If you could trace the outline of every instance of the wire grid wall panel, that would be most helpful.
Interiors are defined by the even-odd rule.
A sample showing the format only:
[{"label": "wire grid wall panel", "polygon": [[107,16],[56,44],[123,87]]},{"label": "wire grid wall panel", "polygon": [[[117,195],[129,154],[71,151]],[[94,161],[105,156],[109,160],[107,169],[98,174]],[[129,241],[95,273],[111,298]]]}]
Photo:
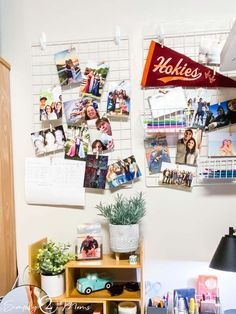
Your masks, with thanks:
[{"label": "wire grid wall panel", "polygon": [[[62,123],[53,121],[45,122],[40,121],[39,110],[39,96],[42,91],[50,90],[59,85],[59,79],[56,66],[54,59],[55,54],[64,50],[69,50],[75,47],[81,68],[84,69],[88,61],[98,62],[104,62],[109,64],[109,70],[99,106],[100,117],[106,114],[107,100],[110,82],[117,84],[123,81],[130,82],[130,71],[129,48],[129,43],[128,38],[121,38],[119,45],[116,45],[113,38],[104,39],[78,40],[63,42],[48,42],[45,50],[42,50],[39,44],[33,44],[31,48],[32,58],[32,88],[33,120],[32,133],[49,127],[50,123],[54,126]],[[117,161],[117,159],[123,159],[132,155],[131,128],[130,116],[126,119],[118,118],[114,119],[110,119],[112,129],[112,133],[114,141],[114,150],[106,154],[110,164]],[[81,98],[79,87],[74,87],[62,91],[62,100],[65,101]],[[62,122],[66,135],[67,126],[65,117],[63,112]],[[130,184],[125,184],[120,187],[130,187]]]},{"label": "wire grid wall panel", "polygon": [[[236,168],[236,159],[234,158],[225,160],[225,158],[208,158],[208,135],[204,132],[203,134],[198,168],[197,172],[198,174],[195,180],[195,186],[209,185],[228,184],[236,183],[233,179],[236,175],[234,171]],[[210,40],[225,41],[229,33],[229,30],[217,30],[215,31],[202,31],[191,33],[174,34],[174,33],[165,35],[164,40],[164,45],[176,51],[185,55],[198,62],[199,48],[202,40]],[[172,163],[175,163],[177,137],[189,125],[184,121],[180,121],[179,125],[171,128],[167,125],[166,127],[155,129],[155,126],[153,122],[153,128],[146,128],[147,121],[152,120],[152,112],[149,105],[148,98],[154,95],[158,92],[158,88],[147,88],[143,90],[143,111],[142,116],[144,128],[144,139],[148,133],[159,132],[165,132],[167,135],[168,146],[170,151],[170,158]],[[221,88],[208,89],[206,88],[183,88],[187,101],[189,93],[194,92],[200,97],[203,95],[212,103],[216,103],[225,100],[225,91],[229,94],[227,89]],[[159,185],[160,174],[151,174],[150,175],[146,159],[145,157],[145,163],[146,167],[145,172],[146,187],[163,187],[163,185]],[[143,69],[145,64],[151,40],[156,40],[155,35],[151,35],[143,37]],[[228,72],[223,74],[232,77],[236,77],[236,72]],[[212,67],[215,71],[219,72],[219,67],[217,66]],[[232,98],[235,98],[235,94],[231,88]],[[210,171],[205,169],[212,169]],[[167,116],[169,118],[173,117]]]}]

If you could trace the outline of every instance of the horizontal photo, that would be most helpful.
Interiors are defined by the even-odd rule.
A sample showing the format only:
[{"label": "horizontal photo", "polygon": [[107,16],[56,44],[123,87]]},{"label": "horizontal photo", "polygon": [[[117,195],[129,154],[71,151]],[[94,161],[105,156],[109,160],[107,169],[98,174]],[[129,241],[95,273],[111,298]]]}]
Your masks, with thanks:
[{"label": "horizontal photo", "polygon": [[208,135],[208,155],[211,157],[235,157],[236,155],[236,133],[231,132],[233,131],[228,132],[224,131],[219,131],[215,132],[210,132]]},{"label": "horizontal photo", "polygon": [[191,190],[192,187],[194,182],[194,178],[196,177],[196,172],[197,168],[192,166],[181,165],[177,164],[163,162],[162,165],[161,170],[162,176],[161,174],[159,184],[178,189],[185,190]]},{"label": "horizontal photo", "polygon": [[120,185],[135,179],[141,176],[141,172],[136,162],[136,160],[134,156],[133,155],[123,160],[118,161],[110,165],[109,166],[106,178],[109,188],[114,188],[119,186]]},{"label": "horizontal photo", "polygon": [[205,131],[210,131],[230,125],[236,123],[236,99],[231,99],[233,100],[225,101],[216,104],[210,105],[207,110],[207,117],[205,123]]},{"label": "horizontal photo", "polygon": [[62,125],[51,128],[52,129],[47,129],[41,130],[37,132],[31,133],[31,138],[34,148],[36,157],[37,156],[38,156],[46,154],[52,152],[60,151],[64,149],[66,141],[64,130]]}]

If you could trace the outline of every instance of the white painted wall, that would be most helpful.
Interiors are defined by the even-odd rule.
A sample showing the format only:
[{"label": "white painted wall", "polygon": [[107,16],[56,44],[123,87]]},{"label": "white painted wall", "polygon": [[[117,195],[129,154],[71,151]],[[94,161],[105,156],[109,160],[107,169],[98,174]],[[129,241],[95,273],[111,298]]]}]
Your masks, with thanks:
[{"label": "white painted wall", "polygon": [[[21,274],[27,263],[27,245],[45,236],[60,241],[73,241],[76,231],[76,225],[83,222],[102,221],[96,214],[95,206],[100,200],[110,202],[114,195],[107,190],[104,196],[96,193],[86,195],[86,206],[84,210],[59,207],[37,206],[29,206],[24,202],[24,158],[34,155],[29,136],[32,127],[31,80],[31,68],[30,47],[33,42],[37,42],[42,31],[46,32],[48,41],[60,41],[74,39],[100,38],[112,36],[116,24],[120,25],[123,34],[129,36],[131,44],[131,59],[133,103],[132,116],[133,135],[133,152],[143,170],[144,167],[143,135],[139,115],[142,104],[142,94],[139,87],[142,71],[142,36],[153,32],[156,23],[163,22],[165,32],[176,30],[183,31],[205,29],[217,29],[228,26],[234,17],[236,6],[235,0],[221,1],[217,0],[199,1],[179,0],[174,2],[155,0],[144,1],[138,0],[102,0],[98,1],[64,0],[0,0],[1,54],[12,66],[11,75],[12,126],[13,138],[15,190],[18,266]],[[235,186],[211,187],[197,187],[190,193],[159,188],[146,188],[144,177],[141,182],[134,185],[134,191],[144,190],[147,202],[147,214],[142,225],[145,249],[145,279],[162,282],[163,291],[192,286],[194,278],[201,274],[215,273],[219,276],[222,303],[225,308],[236,308],[236,295],[235,290],[236,274],[208,270],[208,264],[221,236],[227,232],[229,226],[236,226],[235,193]],[[105,248],[108,251],[108,233],[104,224]],[[128,195],[133,191],[125,189],[124,194]]]}]

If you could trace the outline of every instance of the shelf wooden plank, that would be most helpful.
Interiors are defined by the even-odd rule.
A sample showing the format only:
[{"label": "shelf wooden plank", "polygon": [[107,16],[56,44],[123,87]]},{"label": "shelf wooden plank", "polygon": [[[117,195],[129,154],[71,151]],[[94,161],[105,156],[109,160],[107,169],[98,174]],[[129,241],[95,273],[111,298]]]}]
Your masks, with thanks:
[{"label": "shelf wooden plank", "polygon": [[103,259],[101,260],[95,260],[75,261],[71,261],[66,264],[66,268],[135,268],[133,269],[141,268],[141,266],[140,262],[134,265],[130,264],[128,259],[123,259],[117,260],[115,259],[115,255],[109,254],[105,254],[107,255],[103,255]]},{"label": "shelf wooden plank", "polygon": [[109,292],[106,289],[94,292],[89,295],[80,294],[75,288],[70,295],[71,296],[67,297],[64,295],[60,297],[56,298],[53,298],[53,302],[78,302],[82,303],[85,302],[102,303],[104,300],[109,301],[128,301],[126,300],[135,301],[141,301],[141,295],[140,291],[132,292],[124,290],[124,291],[121,295],[115,296],[111,296]]}]

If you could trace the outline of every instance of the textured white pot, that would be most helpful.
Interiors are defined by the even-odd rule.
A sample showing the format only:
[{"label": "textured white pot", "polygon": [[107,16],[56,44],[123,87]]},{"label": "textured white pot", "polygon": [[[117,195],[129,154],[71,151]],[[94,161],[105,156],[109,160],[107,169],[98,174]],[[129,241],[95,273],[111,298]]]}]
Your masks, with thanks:
[{"label": "textured white pot", "polygon": [[125,253],[134,252],[139,246],[139,224],[129,225],[115,225],[109,224],[110,242],[110,247],[113,252],[121,253]]},{"label": "textured white pot", "polygon": [[49,276],[43,275],[41,273],[41,288],[46,292],[49,297],[57,297],[62,295],[65,291],[64,286],[65,288],[64,279],[64,271],[63,273],[56,275]]}]

